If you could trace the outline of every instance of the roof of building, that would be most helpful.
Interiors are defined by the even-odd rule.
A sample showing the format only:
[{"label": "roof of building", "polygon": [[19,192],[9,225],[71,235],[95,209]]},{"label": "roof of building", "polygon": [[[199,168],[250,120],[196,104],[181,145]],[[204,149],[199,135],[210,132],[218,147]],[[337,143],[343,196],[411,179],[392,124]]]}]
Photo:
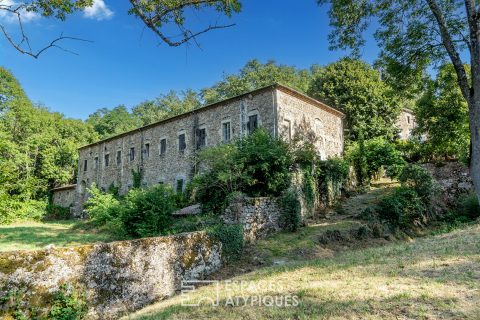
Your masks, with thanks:
[{"label": "roof of building", "polygon": [[71,189],[75,189],[76,188],[76,184],[68,184],[70,185],[65,185],[61,186],[51,189],[51,191],[59,191]]},{"label": "roof of building", "polygon": [[244,98],[249,95],[259,94],[266,91],[274,89],[278,89],[307,102],[313,104],[318,107],[334,113],[341,117],[342,119],[345,118],[345,114],[338,110],[322,102],[291,88],[278,83],[277,83],[257,89],[217,102],[177,115],[131,130],[125,132],[111,137],[106,138],[90,144],[81,147],[77,150],[80,150],[116,139],[136,132],[140,132],[146,129],[154,127],[160,124],[165,123],[185,117],[207,109],[209,109]]}]

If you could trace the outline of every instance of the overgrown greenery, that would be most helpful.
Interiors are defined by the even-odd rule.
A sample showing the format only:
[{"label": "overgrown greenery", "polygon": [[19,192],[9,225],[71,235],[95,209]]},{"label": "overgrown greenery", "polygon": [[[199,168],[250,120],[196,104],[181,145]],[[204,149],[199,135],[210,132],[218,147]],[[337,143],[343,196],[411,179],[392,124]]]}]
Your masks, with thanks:
[{"label": "overgrown greenery", "polygon": [[388,176],[393,178],[397,178],[406,163],[402,155],[396,148],[394,144],[382,138],[375,138],[367,141],[360,141],[349,145],[346,152],[346,159],[354,165],[360,184],[365,185],[373,178],[378,178],[379,170],[384,167]]},{"label": "overgrown greenery", "polygon": [[92,222],[99,226],[104,226],[112,232],[130,237],[140,237],[157,236],[166,233],[172,223],[172,213],[179,208],[178,195],[174,194],[171,188],[163,185],[159,185],[146,189],[131,189],[126,196],[117,198],[111,194],[101,192],[96,186],[92,186],[89,190],[91,196],[85,205],[86,211],[89,215]]},{"label": "overgrown greenery", "polygon": [[409,229],[416,226],[418,227],[423,226],[431,219],[433,214],[432,207],[432,199],[438,189],[434,180],[427,170],[417,165],[409,165],[404,167],[400,175],[401,187],[397,188],[392,194],[385,197],[381,200],[378,206],[378,214],[381,219],[389,222],[392,226],[404,229]]},{"label": "overgrown greenery", "polygon": [[280,139],[272,137],[269,133],[262,129],[258,129],[253,133],[229,145],[223,145],[207,149],[199,155],[199,162],[206,170],[195,178],[192,184],[192,197],[203,205],[205,211],[213,211],[218,213],[225,206],[230,195],[235,192],[242,192],[249,196],[278,196],[290,186],[291,179],[290,171],[293,160],[288,145]]},{"label": "overgrown greenery", "polygon": [[31,319],[36,320],[82,320],[86,318],[88,307],[86,300],[85,294],[67,284],[62,284],[56,292],[54,292],[51,301],[49,301],[45,312],[40,312],[40,309],[27,303],[26,300],[26,289],[12,289],[8,291],[4,295],[0,296],[0,304],[2,307],[0,310],[0,315],[6,316],[6,319],[23,320]]},{"label": "overgrown greenery", "polygon": [[230,224],[218,223],[212,227],[207,230],[208,234],[222,243],[222,251],[224,259],[228,262],[234,261],[240,257],[243,250],[244,245],[243,232],[243,226],[240,224]]},{"label": "overgrown greenery", "polygon": [[293,232],[297,231],[301,224],[301,206],[299,201],[298,196],[294,191],[287,191],[279,200],[279,204],[282,209],[282,219],[281,224],[283,225],[284,229],[288,231]]}]

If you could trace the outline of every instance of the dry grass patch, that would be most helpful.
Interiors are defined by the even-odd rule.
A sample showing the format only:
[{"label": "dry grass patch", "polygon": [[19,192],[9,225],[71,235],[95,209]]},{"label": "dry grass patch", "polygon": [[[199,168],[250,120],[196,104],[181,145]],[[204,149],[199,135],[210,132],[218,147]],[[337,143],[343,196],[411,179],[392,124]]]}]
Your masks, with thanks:
[{"label": "dry grass patch", "polygon": [[[213,307],[206,302],[199,307],[182,307],[182,296],[177,296],[147,308],[131,316],[131,319],[328,319],[480,319],[480,225],[475,225],[446,234],[417,239],[409,243],[394,243],[383,246],[342,252],[333,256],[332,258],[292,262],[282,266],[264,268],[232,279],[237,282],[244,281],[258,285],[254,289],[243,288],[230,291],[220,290],[220,307]],[[225,306],[225,302],[232,296],[262,295],[267,296],[296,295],[299,300],[299,306],[292,307]],[[193,295],[194,299],[209,297],[215,299],[214,286],[206,286],[198,289]],[[261,285],[261,283],[274,283],[273,288]],[[278,242],[270,242],[274,246]]]}]

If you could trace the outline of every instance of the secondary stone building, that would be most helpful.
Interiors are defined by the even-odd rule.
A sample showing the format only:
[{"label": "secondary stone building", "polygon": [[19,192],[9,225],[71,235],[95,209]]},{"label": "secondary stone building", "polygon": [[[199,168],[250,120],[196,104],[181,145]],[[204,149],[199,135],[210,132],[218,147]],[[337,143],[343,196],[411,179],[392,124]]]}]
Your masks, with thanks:
[{"label": "secondary stone building", "polygon": [[94,183],[103,190],[107,190],[112,186],[119,188],[120,194],[124,194],[137,183],[144,187],[161,183],[170,185],[177,191],[183,190],[186,184],[198,170],[196,163],[196,155],[200,149],[225,143],[248,134],[260,126],[274,135],[289,141],[297,134],[302,134],[314,141],[320,155],[323,159],[342,154],[344,146],[343,127],[344,114],[334,108],[285,86],[275,84],[213,104],[91,144],[80,148],[76,191],[77,209],[80,209],[87,197],[87,188]]},{"label": "secondary stone building", "polygon": [[399,135],[400,140],[407,140],[411,138],[412,137],[412,133],[416,126],[415,116],[412,110],[404,108],[402,110],[396,123],[396,127],[400,130]]}]

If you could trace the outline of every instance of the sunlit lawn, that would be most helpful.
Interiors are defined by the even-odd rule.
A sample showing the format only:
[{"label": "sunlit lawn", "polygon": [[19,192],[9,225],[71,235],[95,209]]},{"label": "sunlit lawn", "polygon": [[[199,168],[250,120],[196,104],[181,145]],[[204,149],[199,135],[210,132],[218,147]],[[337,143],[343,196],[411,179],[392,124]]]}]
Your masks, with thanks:
[{"label": "sunlit lawn", "polygon": [[8,225],[0,225],[0,251],[27,250],[41,249],[51,244],[57,247],[72,246],[105,241],[114,240],[110,234],[86,227],[84,223],[79,221],[70,220],[68,221],[44,222],[25,222]]},{"label": "sunlit lawn", "polygon": [[[445,234],[416,239],[411,242],[396,243],[364,249],[346,250],[328,258],[300,261],[292,261],[284,265],[265,268],[234,278],[233,281],[253,281],[254,285],[242,290],[237,288],[227,294],[227,290],[220,290],[220,307],[214,307],[204,302],[200,307],[182,306],[182,295],[176,296],[146,308],[134,315],[129,319],[369,319],[480,319],[480,224]],[[301,303],[295,307],[237,306],[225,305],[231,295],[236,296],[271,296],[296,295]],[[199,288],[191,297],[191,301],[208,298],[215,299],[215,287],[211,285]],[[277,245],[277,241],[264,241],[260,246]],[[273,288],[266,287],[265,282],[274,284]],[[303,235],[309,239],[309,230]]]}]

